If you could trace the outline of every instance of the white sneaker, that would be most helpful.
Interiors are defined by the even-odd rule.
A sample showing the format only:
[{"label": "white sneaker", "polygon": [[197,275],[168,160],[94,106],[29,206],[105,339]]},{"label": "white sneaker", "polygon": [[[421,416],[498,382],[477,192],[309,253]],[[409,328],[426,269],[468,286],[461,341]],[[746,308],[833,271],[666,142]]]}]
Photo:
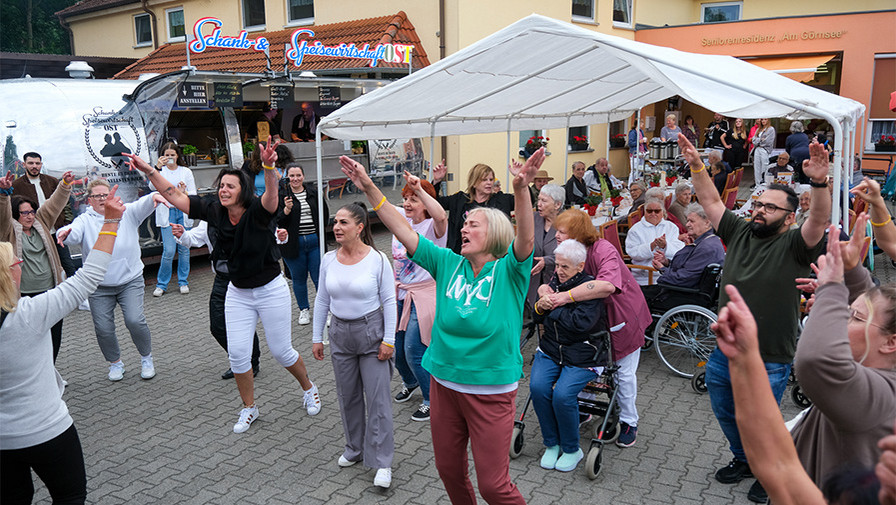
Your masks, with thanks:
[{"label": "white sneaker", "polygon": [[312,388],[309,390],[304,392],[304,406],[306,407],[308,415],[313,416],[318,414],[321,409],[321,402],[317,386],[312,383]]},{"label": "white sneaker", "polygon": [[151,356],[142,357],[141,362],[142,369],[141,370],[141,375],[142,379],[147,380],[152,379],[156,375],[154,367],[153,360]]},{"label": "white sneaker", "polygon": [[247,431],[252,422],[259,417],[259,409],[254,405],[251,407],[246,407],[241,410],[238,422],[233,425],[233,432],[238,434]]},{"label": "white sneaker", "polygon": [[187,294],[190,292],[189,287],[188,285],[183,285],[179,287],[179,290],[181,294]]},{"label": "white sneaker", "polygon": [[158,287],[153,291],[152,295],[155,297],[161,297],[165,292],[164,290]]},{"label": "white sneaker", "polygon": [[108,379],[111,381],[119,381],[123,379],[124,366],[122,362],[118,360],[118,362],[111,364],[109,368]]},{"label": "white sneaker", "polygon": [[308,325],[311,321],[310,314],[310,310],[308,309],[301,309],[299,316],[298,323],[301,325]]},{"label": "white sneaker", "polygon": [[344,455],[340,455],[340,456],[337,462],[338,466],[343,468],[348,467],[355,465],[358,461],[352,461],[347,459]]},{"label": "white sneaker", "polygon": [[392,472],[391,468],[381,468],[377,470],[376,475],[374,479],[374,485],[383,488],[389,488],[391,484],[392,476]]}]

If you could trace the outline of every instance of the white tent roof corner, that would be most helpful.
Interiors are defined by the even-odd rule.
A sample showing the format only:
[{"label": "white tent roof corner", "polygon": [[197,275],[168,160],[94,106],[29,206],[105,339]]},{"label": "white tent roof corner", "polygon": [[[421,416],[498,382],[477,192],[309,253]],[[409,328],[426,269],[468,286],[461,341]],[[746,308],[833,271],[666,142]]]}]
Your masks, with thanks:
[{"label": "white tent roof corner", "polygon": [[404,138],[557,128],[622,120],[642,107],[677,94],[703,107],[728,116],[749,118],[784,117],[792,119],[823,118],[847,125],[856,125],[865,107],[856,101],[815,89],[733,57],[689,53],[612,36],[533,14],[411,75],[358,98],[326,117],[319,126],[323,134],[345,139]]}]

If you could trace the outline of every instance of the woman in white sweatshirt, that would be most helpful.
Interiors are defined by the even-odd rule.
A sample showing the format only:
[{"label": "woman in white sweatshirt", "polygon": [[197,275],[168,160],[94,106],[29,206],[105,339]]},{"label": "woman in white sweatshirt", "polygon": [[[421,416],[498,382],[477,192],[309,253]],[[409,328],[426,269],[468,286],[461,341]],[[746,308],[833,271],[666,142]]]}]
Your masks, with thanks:
[{"label": "woman in white sweatshirt", "polygon": [[113,188],[104,208],[104,220],[93,248],[84,265],[75,275],[56,287],[37,296],[20,298],[21,263],[9,242],[0,242],[0,363],[0,437],[0,503],[31,503],[34,491],[31,473],[32,469],[45,484],[54,503],[83,504],[86,498],[86,476],[81,445],[72,419],[62,398],[63,383],[52,362],[50,329],[56,322],[73,310],[97,287],[113,260],[112,251],[125,207],[115,196]]}]

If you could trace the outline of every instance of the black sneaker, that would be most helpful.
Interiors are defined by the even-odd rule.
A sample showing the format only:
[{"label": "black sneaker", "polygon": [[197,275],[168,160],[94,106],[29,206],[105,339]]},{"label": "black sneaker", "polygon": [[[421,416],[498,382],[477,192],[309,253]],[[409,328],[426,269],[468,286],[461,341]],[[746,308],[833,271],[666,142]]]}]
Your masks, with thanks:
[{"label": "black sneaker", "polygon": [[736,483],[746,478],[753,476],[748,463],[733,458],[732,461],[726,466],[720,469],[715,473],[715,477],[718,482],[726,484]]},{"label": "black sneaker", "polygon": [[430,421],[430,406],[425,404],[421,404],[420,406],[414,414],[412,414],[411,419],[414,421]]},{"label": "black sneaker", "polygon": [[635,444],[637,435],[637,426],[631,426],[624,422],[620,422],[619,428],[620,434],[616,442],[616,445],[624,448],[633,446]]},{"label": "black sneaker", "polygon": [[412,395],[414,390],[416,390],[418,386],[415,386],[411,388],[407,388],[403,383],[402,388],[400,392],[394,397],[395,402],[400,403],[406,402],[410,399]]},{"label": "black sneaker", "polygon": [[757,479],[751,487],[748,493],[748,499],[753,502],[756,503],[764,504],[768,502],[768,495],[761,484]]}]

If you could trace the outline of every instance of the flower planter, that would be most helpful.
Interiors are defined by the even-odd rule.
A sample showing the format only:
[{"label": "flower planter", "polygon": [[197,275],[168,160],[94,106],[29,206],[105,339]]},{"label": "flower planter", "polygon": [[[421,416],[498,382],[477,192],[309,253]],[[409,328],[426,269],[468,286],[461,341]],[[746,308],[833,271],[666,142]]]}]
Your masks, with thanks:
[{"label": "flower planter", "polygon": [[880,152],[896,152],[896,144],[882,144],[878,143],[876,144],[875,145],[875,151]]}]

